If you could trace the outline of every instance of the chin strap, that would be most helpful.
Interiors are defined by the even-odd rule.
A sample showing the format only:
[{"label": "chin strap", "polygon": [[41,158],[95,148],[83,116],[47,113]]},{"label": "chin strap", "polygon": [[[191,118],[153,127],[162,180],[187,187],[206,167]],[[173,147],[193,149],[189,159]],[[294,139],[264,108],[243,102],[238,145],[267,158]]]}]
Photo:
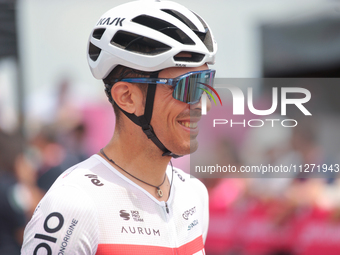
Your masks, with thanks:
[{"label": "chin strap", "polygon": [[[168,150],[157,137],[151,125],[150,125],[153,109],[154,100],[156,89],[156,84],[148,84],[146,100],[144,115],[138,116],[127,112],[122,109],[117,105],[120,110],[133,122],[137,125],[141,127],[143,131],[146,135],[160,150],[164,152],[161,156],[170,156],[174,158],[182,157],[179,155],[177,155]],[[111,86],[106,84],[105,85],[105,92],[109,99],[110,103],[114,104],[111,94]],[[158,73],[153,73],[149,78],[158,78]]]}]

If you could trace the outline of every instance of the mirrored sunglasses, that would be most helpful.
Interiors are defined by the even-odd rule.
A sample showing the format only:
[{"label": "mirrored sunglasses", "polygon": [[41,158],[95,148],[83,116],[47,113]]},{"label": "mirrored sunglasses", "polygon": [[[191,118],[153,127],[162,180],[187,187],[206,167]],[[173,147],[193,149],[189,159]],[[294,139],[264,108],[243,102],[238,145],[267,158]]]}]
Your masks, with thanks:
[{"label": "mirrored sunglasses", "polygon": [[213,91],[215,73],[216,71],[212,69],[199,71],[189,72],[175,78],[125,78],[120,80],[131,83],[149,83],[169,85],[174,86],[173,97],[178,100],[184,102],[188,104],[194,104],[198,102],[201,98],[202,94],[206,91]]}]

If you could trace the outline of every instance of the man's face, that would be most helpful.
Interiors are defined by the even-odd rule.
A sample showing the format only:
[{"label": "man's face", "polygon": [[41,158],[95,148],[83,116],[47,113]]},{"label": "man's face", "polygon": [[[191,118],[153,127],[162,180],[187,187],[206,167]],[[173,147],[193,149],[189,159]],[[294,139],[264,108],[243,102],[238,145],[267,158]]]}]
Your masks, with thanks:
[{"label": "man's face", "polygon": [[[197,126],[201,116],[201,102],[194,104],[188,104],[175,99],[172,97],[173,87],[168,85],[157,85],[151,123],[157,136],[167,149],[178,155],[185,155],[196,151],[198,147],[197,137],[199,130]],[[174,78],[186,73],[193,71],[205,70],[209,69],[206,64],[199,67],[191,68],[183,68],[173,67],[162,70],[159,74],[159,78]],[[210,101],[207,99],[207,110],[209,110],[211,106]]]}]

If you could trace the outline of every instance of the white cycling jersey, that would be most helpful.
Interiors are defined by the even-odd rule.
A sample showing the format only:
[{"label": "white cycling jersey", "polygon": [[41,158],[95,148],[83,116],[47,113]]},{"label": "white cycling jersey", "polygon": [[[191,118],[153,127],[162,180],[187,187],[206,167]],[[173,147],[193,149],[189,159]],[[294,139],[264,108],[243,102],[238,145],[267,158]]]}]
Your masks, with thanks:
[{"label": "white cycling jersey", "polygon": [[172,184],[170,196],[167,202],[159,201],[139,186],[123,175],[99,155],[93,156],[64,172],[56,181],[39,204],[31,220],[26,227],[24,234],[24,241],[21,254],[38,255],[95,254],[99,255],[118,254],[130,255],[143,254],[171,255],[204,254],[204,243],[208,228],[208,194],[206,188],[199,180],[192,178],[181,170],[174,168],[173,175],[170,165],[167,170],[167,175]]}]

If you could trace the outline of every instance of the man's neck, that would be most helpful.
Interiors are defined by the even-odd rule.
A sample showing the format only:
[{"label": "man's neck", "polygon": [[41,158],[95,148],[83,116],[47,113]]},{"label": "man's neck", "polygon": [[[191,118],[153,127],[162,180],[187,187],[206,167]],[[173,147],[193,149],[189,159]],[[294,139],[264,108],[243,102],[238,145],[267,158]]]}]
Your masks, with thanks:
[{"label": "man's neck", "polygon": [[[141,135],[138,129],[137,132],[116,132],[108,145],[104,147],[104,151],[108,158],[112,159],[116,163],[115,168],[128,178],[146,190],[156,198],[161,201],[167,200],[170,186],[169,180],[166,178],[164,183],[160,188],[164,194],[163,197],[159,197],[157,193],[157,188],[153,187],[152,185],[156,186],[160,185],[164,179],[167,166],[171,158],[170,156],[162,156],[162,152],[142,133]],[[120,167],[130,174],[126,174],[124,171],[118,168]],[[149,184],[149,185],[137,180],[139,179]]]}]

